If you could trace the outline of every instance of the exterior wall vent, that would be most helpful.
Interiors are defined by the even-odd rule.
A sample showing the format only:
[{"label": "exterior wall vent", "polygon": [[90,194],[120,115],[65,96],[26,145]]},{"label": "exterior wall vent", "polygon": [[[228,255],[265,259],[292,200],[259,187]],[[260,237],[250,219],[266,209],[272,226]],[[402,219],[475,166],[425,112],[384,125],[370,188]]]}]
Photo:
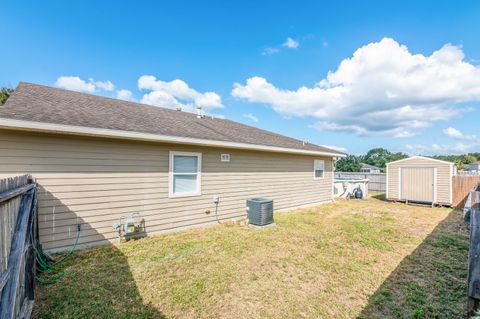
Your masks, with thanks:
[{"label": "exterior wall vent", "polygon": [[221,162],[230,162],[230,154],[221,154]]},{"label": "exterior wall vent", "polygon": [[255,225],[260,226],[264,226],[273,223],[273,200],[269,199],[261,198],[252,198],[247,200],[247,208],[249,223]]}]

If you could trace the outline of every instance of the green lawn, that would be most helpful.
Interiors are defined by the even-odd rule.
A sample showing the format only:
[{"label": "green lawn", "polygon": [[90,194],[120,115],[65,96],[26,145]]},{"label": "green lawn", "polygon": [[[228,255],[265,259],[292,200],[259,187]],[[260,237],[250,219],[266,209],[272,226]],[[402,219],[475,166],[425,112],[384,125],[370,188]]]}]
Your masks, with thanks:
[{"label": "green lawn", "polygon": [[237,224],[221,225],[127,242],[116,247],[104,247],[78,252],[64,266],[68,276],[56,285],[39,287],[35,318],[463,318],[465,313],[468,242],[468,235],[460,213],[444,208],[433,208],[384,202],[379,196],[364,201],[344,200],[307,209],[275,214],[276,227],[259,229]]}]

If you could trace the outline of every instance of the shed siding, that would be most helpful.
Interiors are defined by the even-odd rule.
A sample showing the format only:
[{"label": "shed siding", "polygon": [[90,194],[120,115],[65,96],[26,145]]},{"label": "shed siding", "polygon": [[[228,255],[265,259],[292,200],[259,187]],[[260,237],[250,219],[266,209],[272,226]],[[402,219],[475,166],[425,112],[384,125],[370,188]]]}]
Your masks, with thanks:
[{"label": "shed siding", "polygon": [[399,187],[399,168],[404,167],[422,167],[437,168],[437,180],[436,178],[437,186],[437,202],[443,204],[451,204],[450,196],[451,182],[451,165],[448,164],[421,158],[412,158],[396,163],[389,164],[387,168],[388,172],[388,179],[387,183],[388,191],[388,198],[394,200],[400,200]]},{"label": "shed siding", "polygon": [[[35,177],[40,185],[39,208],[39,224],[41,240],[46,249],[59,248],[69,246],[76,235],[76,223],[82,223],[81,244],[101,243],[114,240],[117,236],[112,227],[120,217],[138,211],[146,221],[147,232],[152,233],[200,225],[215,222],[215,207],[212,201],[214,195],[220,196],[218,213],[221,220],[245,217],[245,200],[250,197],[263,196],[275,200],[275,209],[285,209],[332,200],[332,158],[312,156],[174,145],[38,134],[17,133],[9,131],[0,131],[0,177],[29,173]],[[202,196],[168,198],[168,187],[169,151],[202,152]],[[325,179],[313,180],[313,159],[325,159]],[[231,161],[227,163],[219,161],[222,153],[231,153]]]}]

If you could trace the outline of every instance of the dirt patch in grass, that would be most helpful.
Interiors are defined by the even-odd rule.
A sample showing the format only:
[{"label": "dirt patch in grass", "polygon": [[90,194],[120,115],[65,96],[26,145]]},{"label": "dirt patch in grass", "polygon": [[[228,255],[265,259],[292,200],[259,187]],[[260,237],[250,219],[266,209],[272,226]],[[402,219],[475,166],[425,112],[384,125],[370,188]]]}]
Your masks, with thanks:
[{"label": "dirt patch in grass", "polygon": [[104,247],[78,252],[65,266],[67,278],[56,285],[39,288],[35,317],[40,318],[383,318],[462,318],[465,311],[465,302],[468,238],[460,213],[444,208],[434,208],[384,202],[380,195],[364,201],[343,200],[313,208],[275,214],[276,227],[259,229],[238,225],[223,225],[173,234],[151,237],[113,247]]}]

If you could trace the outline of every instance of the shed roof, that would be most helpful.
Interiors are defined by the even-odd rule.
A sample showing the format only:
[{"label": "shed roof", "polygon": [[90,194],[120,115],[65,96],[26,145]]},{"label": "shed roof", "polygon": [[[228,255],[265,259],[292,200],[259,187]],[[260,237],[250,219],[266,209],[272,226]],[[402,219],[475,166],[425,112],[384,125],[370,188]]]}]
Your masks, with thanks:
[{"label": "shed roof", "polygon": [[197,118],[196,114],[98,96],[29,83],[21,82],[3,107],[0,107],[0,127],[44,131],[51,131],[60,133],[115,137],[122,138],[143,139],[177,143],[231,147],[272,151],[335,156],[341,156],[345,154],[337,150],[305,142],[292,138],[229,120],[209,117]]},{"label": "shed roof", "polygon": [[395,161],[390,162],[386,164],[387,166],[391,164],[397,163],[414,159],[423,159],[428,160],[445,164],[454,165],[454,163],[446,161],[436,159],[428,157],[422,156],[413,156],[406,158]]}]

